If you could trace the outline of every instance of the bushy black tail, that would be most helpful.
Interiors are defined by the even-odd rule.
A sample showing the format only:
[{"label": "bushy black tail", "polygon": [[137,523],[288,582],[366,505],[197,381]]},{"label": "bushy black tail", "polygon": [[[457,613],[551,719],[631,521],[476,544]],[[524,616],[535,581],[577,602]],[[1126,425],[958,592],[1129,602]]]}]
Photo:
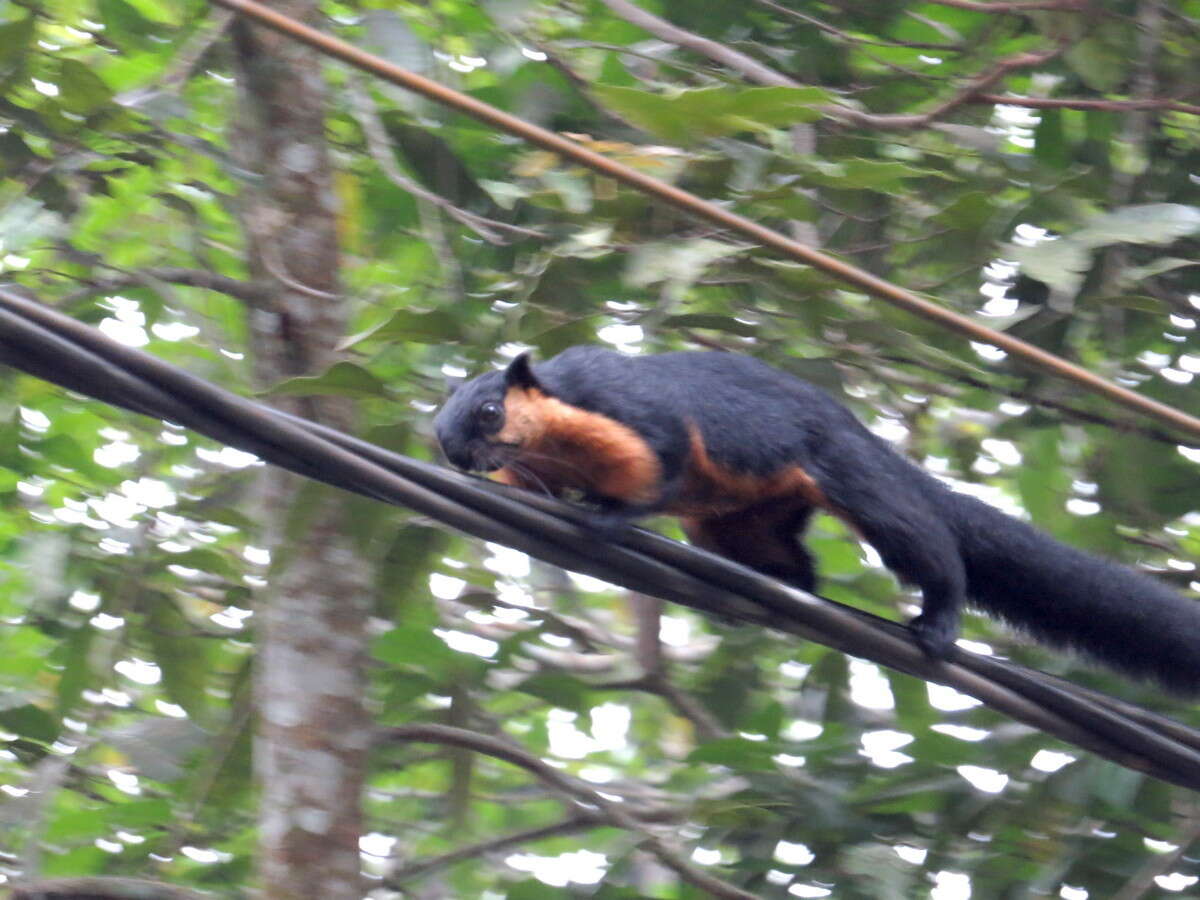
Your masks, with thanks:
[{"label": "bushy black tail", "polygon": [[952,493],[948,498],[954,527],[966,566],[970,601],[1047,644],[1077,651],[1124,673],[1157,681],[1175,693],[1200,694],[1200,602],[1180,595],[1151,578],[1115,563],[1067,546],[971,497]]}]

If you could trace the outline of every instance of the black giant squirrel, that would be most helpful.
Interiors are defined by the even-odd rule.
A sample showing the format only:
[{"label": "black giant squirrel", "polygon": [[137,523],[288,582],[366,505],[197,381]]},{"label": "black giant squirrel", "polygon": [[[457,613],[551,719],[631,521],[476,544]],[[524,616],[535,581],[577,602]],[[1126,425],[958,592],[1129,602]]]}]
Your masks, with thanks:
[{"label": "black giant squirrel", "polygon": [[677,516],[692,543],[811,592],[817,587],[813,561],[799,540],[815,508],[837,515],[877,550],[883,561],[902,581],[921,588],[924,608],[910,624],[918,644],[932,657],[945,658],[958,636],[960,611],[967,602],[1050,645],[1072,649],[1130,675],[1152,678],[1177,693],[1200,693],[1200,604],[1126,567],[1067,546],[973,497],[955,492],[897,453],[821,389],[745,355],[716,352],[684,352],[637,356],[581,345],[535,365],[523,354],[505,369],[478,376],[457,389],[434,419],[436,433],[449,461],[463,470],[493,473],[499,481],[532,490],[580,496],[596,506],[604,529],[657,513]]}]

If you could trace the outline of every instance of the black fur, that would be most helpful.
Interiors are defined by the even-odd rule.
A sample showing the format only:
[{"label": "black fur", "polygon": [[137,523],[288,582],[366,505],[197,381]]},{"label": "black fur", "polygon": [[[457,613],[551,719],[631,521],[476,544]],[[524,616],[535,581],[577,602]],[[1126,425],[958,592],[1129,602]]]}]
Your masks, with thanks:
[{"label": "black fur", "polygon": [[525,388],[538,388],[542,386],[531,370],[531,359],[529,353],[522,353],[506,368],[504,375],[505,386],[515,386]]},{"label": "black fur", "polygon": [[495,371],[475,378],[456,386],[434,420],[435,431],[444,452],[451,463],[458,468],[470,471],[492,471],[504,465],[503,454],[491,448],[486,439],[500,428],[485,425],[478,413],[485,403],[503,404],[506,389],[505,372]]},{"label": "black fur", "polygon": [[[630,426],[654,449],[663,465],[663,508],[684,475],[689,453],[688,424],[698,427],[712,462],[732,471],[767,476],[790,466],[802,466],[815,480],[832,507],[848,518],[900,578],[923,589],[923,613],[912,623],[920,644],[934,656],[948,653],[958,633],[959,610],[967,601],[1051,645],[1077,650],[1128,674],[1153,678],[1177,692],[1200,693],[1200,602],[1186,599],[1148,577],[1063,544],[973,498],[951,490],[901,456],[820,389],[751,358],[727,353],[678,353],[631,357],[596,347],[576,347],[530,368],[524,357],[513,364],[508,380],[537,386],[566,403],[597,412]],[[453,396],[434,421],[450,462],[463,468],[488,471],[505,463],[502,450],[481,450],[474,412],[483,402],[503,397],[506,373],[494,372],[470,381]],[[806,513],[795,518],[802,528]]]}]

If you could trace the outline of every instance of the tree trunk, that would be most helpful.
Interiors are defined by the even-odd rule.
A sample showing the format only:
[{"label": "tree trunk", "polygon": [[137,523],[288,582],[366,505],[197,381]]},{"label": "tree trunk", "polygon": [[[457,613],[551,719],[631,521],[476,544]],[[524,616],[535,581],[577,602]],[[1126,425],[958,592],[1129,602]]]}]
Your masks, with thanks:
[{"label": "tree trunk", "polygon": [[[354,900],[362,896],[358,842],[361,829],[360,799],[370,731],[363,698],[368,577],[346,534],[346,508],[340,497],[321,490],[303,509],[303,534],[289,533],[300,481],[276,469],[264,472],[257,509],[267,546],[279,552],[287,545],[287,558],[276,555],[260,609],[256,687],[259,714],[254,765],[261,783],[260,871],[263,898]],[[240,165],[260,179],[246,184],[240,210],[248,239],[250,269],[255,278],[276,287],[269,297],[248,310],[255,378],[260,387],[323,370],[333,361],[333,345],[345,331],[346,304],[338,292],[338,259],[331,164],[324,135],[325,95],[320,58],[310,50],[272,33],[239,24],[233,31],[239,87],[239,119],[233,143]],[[344,429],[353,419],[353,405],[339,398],[289,398],[280,402],[292,411]],[[312,0],[281,0],[272,5],[294,18],[311,21],[317,10]]]}]

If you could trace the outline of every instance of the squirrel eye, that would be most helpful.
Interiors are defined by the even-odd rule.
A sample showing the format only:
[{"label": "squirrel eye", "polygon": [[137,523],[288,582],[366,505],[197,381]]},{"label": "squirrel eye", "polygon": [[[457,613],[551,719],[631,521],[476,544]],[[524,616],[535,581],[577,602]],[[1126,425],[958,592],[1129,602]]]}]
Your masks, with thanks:
[{"label": "squirrel eye", "polygon": [[484,427],[493,428],[497,426],[503,421],[504,415],[503,407],[498,403],[493,401],[489,401],[484,403],[480,406],[477,414],[480,422]]}]

